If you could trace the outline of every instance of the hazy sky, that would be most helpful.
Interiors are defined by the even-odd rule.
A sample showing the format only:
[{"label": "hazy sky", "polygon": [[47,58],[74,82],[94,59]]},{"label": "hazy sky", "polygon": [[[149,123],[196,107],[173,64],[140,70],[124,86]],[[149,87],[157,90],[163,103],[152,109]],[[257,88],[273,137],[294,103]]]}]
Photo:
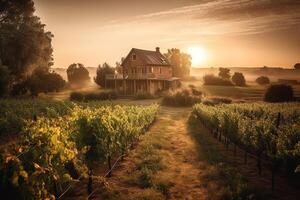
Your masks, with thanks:
[{"label": "hazy sky", "polygon": [[80,62],[88,66],[96,66],[101,63],[106,62],[113,64],[128,53],[131,48],[154,49],[158,45],[163,53],[169,48],[175,47],[187,51],[192,48],[200,48],[201,63],[197,63],[197,67],[218,67],[223,66],[234,67],[261,66],[265,65],[270,66],[292,67],[296,62],[300,62],[300,0],[147,0],[35,0],[36,10],[37,15],[41,17],[42,22],[46,24],[46,29],[54,34],[53,44],[54,50],[55,67],[65,67],[74,62]]}]

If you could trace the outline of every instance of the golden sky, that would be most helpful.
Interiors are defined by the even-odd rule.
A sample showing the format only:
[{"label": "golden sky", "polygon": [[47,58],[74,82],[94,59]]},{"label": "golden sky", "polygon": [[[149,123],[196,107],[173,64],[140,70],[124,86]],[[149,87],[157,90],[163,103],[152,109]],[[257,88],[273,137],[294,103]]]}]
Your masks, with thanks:
[{"label": "golden sky", "polygon": [[194,59],[192,64],[196,67],[252,67],[269,66],[292,67],[296,62],[300,62],[300,0],[146,0],[39,0],[35,0],[36,13],[46,25],[46,29],[54,34],[53,42],[55,67],[66,67],[74,62],[80,62],[87,66],[94,67],[103,62],[107,62],[113,65],[129,52],[131,48],[153,49],[157,46],[161,47],[161,51],[165,52],[168,48],[179,48],[184,51],[193,53]]}]

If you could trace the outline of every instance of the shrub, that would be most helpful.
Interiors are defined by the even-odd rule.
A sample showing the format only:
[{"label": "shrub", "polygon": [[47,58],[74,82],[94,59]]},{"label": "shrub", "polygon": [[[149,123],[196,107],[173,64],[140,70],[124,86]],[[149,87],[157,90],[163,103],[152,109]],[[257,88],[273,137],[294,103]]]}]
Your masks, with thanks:
[{"label": "shrub", "polygon": [[209,98],[208,98],[204,100],[203,99],[203,104],[212,106],[220,104],[228,104],[232,103],[232,99],[223,97],[211,97]]},{"label": "shrub", "polygon": [[84,96],[83,93],[77,92],[72,92],[70,95],[70,100],[75,101],[83,101],[84,100]]},{"label": "shrub", "polygon": [[221,78],[213,75],[206,75],[203,77],[204,83],[204,85],[210,85],[225,86],[233,86],[233,84],[230,80]]},{"label": "shrub", "polygon": [[87,69],[85,68],[83,64],[77,63],[78,64],[74,63],[68,67],[67,72],[68,81],[73,84],[74,83],[80,83],[78,84],[84,83],[90,81],[89,73]]},{"label": "shrub", "polygon": [[95,93],[90,93],[72,92],[70,95],[70,100],[75,101],[95,101],[99,100],[101,101],[106,100],[110,100],[115,99],[119,96],[118,95],[115,91],[101,91],[103,92]]},{"label": "shrub", "polygon": [[163,105],[174,106],[190,106],[195,104],[201,102],[201,100],[202,96],[197,96],[193,95],[192,91],[187,89],[185,89],[172,94],[166,94],[163,98],[162,103]]},{"label": "shrub", "polygon": [[299,70],[300,68],[300,63],[296,63],[294,66],[295,69]]},{"label": "shrub", "polygon": [[49,72],[49,71],[42,68],[37,68],[28,79],[27,81],[28,83],[28,88],[31,94],[34,96],[38,95],[40,93],[45,92],[43,93],[52,92],[57,92],[65,86],[65,82],[62,77],[58,74],[54,72]]},{"label": "shrub", "polygon": [[241,73],[237,72],[236,71],[232,77],[232,82],[236,84],[234,85],[240,86],[244,86],[246,85],[246,81],[244,75]]},{"label": "shrub", "polygon": [[267,90],[265,94],[264,100],[267,102],[286,102],[293,101],[294,99],[294,95],[293,88],[289,85],[281,84],[277,84],[279,85],[271,85]]},{"label": "shrub", "polygon": [[147,99],[154,99],[155,97],[155,96],[147,92],[137,92],[135,96],[135,99],[140,99],[138,100]]},{"label": "shrub", "polygon": [[270,84],[270,79],[267,77],[265,76],[261,76],[256,79],[256,83],[258,83],[260,85],[265,85]]}]

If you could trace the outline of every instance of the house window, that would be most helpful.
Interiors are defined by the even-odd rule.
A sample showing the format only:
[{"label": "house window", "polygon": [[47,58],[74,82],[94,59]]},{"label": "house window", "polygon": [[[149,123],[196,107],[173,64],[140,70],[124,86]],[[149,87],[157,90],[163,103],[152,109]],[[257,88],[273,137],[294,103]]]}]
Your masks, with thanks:
[{"label": "house window", "polygon": [[136,60],[136,54],[132,54],[132,60]]},{"label": "house window", "polygon": [[152,66],[151,68],[151,73],[155,72],[154,71],[154,68]]}]

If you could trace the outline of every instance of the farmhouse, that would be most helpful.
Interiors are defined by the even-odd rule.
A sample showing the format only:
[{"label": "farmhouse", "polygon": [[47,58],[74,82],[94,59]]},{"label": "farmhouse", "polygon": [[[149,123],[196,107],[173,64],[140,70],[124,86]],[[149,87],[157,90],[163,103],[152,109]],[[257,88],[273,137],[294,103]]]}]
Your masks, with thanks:
[{"label": "farmhouse", "polygon": [[126,57],[123,61],[121,65],[122,68],[120,73],[106,75],[106,85],[111,87],[125,95],[134,95],[139,92],[144,93],[156,94],[162,91],[170,89],[174,89],[179,86],[179,78],[173,77],[172,74],[172,68],[170,64],[166,58],[161,54],[159,46],[155,51],[144,50],[140,49],[133,48]]}]

